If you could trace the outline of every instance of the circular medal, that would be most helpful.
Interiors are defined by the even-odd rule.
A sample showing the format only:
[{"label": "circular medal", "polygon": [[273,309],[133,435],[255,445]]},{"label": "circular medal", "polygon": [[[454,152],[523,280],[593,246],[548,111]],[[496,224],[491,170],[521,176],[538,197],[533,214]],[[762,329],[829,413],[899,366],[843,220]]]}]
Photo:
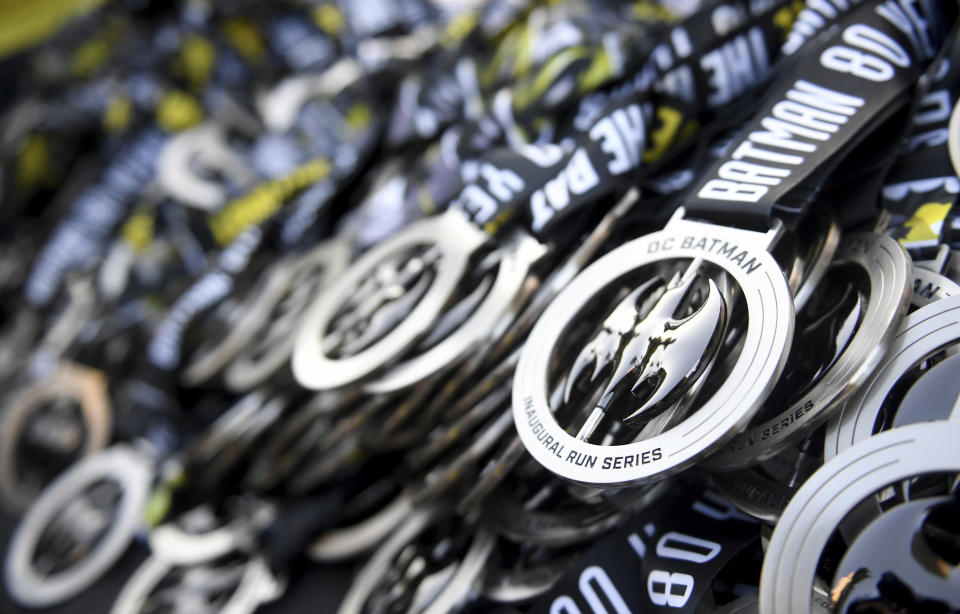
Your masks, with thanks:
[{"label": "circular medal", "polygon": [[[798,319],[807,326],[797,332],[798,337],[813,344],[816,349],[805,348],[800,351],[807,355],[790,361],[798,367],[792,373],[789,364],[783,382],[791,388],[803,391],[780,412],[759,412],[765,419],[738,434],[723,451],[711,457],[709,467],[722,470],[746,467],[767,459],[807,434],[828,417],[827,412],[855,392],[870,376],[883,358],[910,300],[910,260],[898,243],[886,235],[863,232],[844,237],[833,265],[837,275],[852,278],[839,288],[832,284],[827,289],[831,296],[823,298],[830,308],[816,310],[813,318],[803,318],[804,312],[798,313]],[[827,353],[826,365],[808,367],[811,351]],[[774,403],[782,397],[774,392],[767,403]]]},{"label": "circular medal", "polygon": [[437,217],[419,221],[371,249],[332,283],[309,309],[297,333],[293,354],[292,371],[300,385],[314,390],[340,387],[367,377],[399,357],[428,331],[442,311],[466,269],[473,252],[487,241],[487,235],[467,221],[462,214],[452,210]]},{"label": "circular medal", "polygon": [[116,562],[126,549],[140,523],[153,475],[153,464],[140,453],[124,445],[117,445],[82,459],[49,485],[24,515],[11,540],[4,564],[4,578],[8,592],[19,604],[30,607],[48,607],[69,599],[93,584]]},{"label": "circular medal", "polygon": [[266,270],[263,284],[257,284],[242,303],[234,308],[235,316],[226,324],[230,327],[222,339],[204,342],[196,351],[182,371],[181,378],[186,385],[196,385],[210,378],[230,363],[223,375],[227,387],[236,392],[249,390],[258,385],[289,359],[293,343],[293,332],[305,307],[319,289],[344,269],[348,260],[348,247],[346,242],[336,239],[321,243],[298,258],[285,259]]},{"label": "circular medal", "polygon": [[[590,265],[557,296],[536,324],[522,352],[514,381],[513,408],[516,427],[527,450],[549,471],[574,482],[603,487],[661,478],[691,465],[701,455],[720,446],[752,417],[780,374],[790,346],[794,321],[793,301],[783,273],[767,249],[777,231],[764,234],[685,220],[676,215],[664,229],[624,244]],[[608,313],[601,328],[584,346],[566,377],[566,395],[591,371],[590,382],[607,372],[607,382],[594,409],[576,437],[559,424],[553,412],[565,413],[565,407],[550,406],[550,392],[561,385],[552,369],[562,354],[558,348],[571,343],[574,326],[586,318],[589,306]],[[591,441],[598,425],[607,422],[622,435],[617,446]],[[740,336],[719,362],[715,358],[733,331]],[[674,268],[672,279],[663,282],[659,265]],[[642,431],[659,420],[663,422],[654,434],[646,438]]]},{"label": "circular medal", "polygon": [[[960,434],[960,424],[952,421],[911,425],[878,434],[848,449],[825,464],[800,489],[782,514],[772,535],[765,554],[760,584],[760,612],[809,612],[814,606],[814,584],[822,557],[839,524],[863,502],[889,486],[910,481],[920,476],[935,474],[957,474],[960,466],[954,447]],[[831,598],[816,606],[832,609],[841,591],[834,590]],[[919,555],[916,548],[930,548],[925,544],[915,544],[914,553],[902,552],[899,556],[906,558]],[[882,537],[886,545],[894,535],[887,533]],[[846,583],[860,579],[851,576]]]},{"label": "circular medal", "polygon": [[366,391],[373,394],[381,394],[406,388],[431,376],[466,356],[482,338],[494,335],[498,323],[513,304],[530,270],[531,265],[545,253],[547,248],[524,232],[515,232],[497,252],[499,256],[496,275],[481,301],[464,320],[455,324],[455,328],[433,345],[421,352],[414,352],[412,356],[392,367],[365,386]]},{"label": "circular medal", "polygon": [[[914,324],[940,311],[938,307],[925,307],[915,314],[908,315],[902,322],[881,365],[871,373],[871,381],[861,386],[831,420],[827,428],[824,454],[811,455],[793,446],[759,465],[714,475],[715,485],[743,511],[773,525],[799,487],[822,464],[821,455],[829,460],[838,452],[884,428],[895,420],[901,424],[927,419],[944,419],[948,416],[956,395],[956,376],[951,374],[949,361],[944,361],[913,384],[911,391],[925,391],[924,398],[913,404],[915,411],[905,410],[902,395],[892,393],[904,389],[910,378],[903,377],[923,363],[923,357],[935,354],[941,342],[950,342],[939,334],[939,324],[948,324],[951,315],[941,316],[925,331]],[[914,267],[912,302],[914,306],[928,304],[929,299],[951,295],[953,281],[920,267]],[[850,424],[855,431],[839,441],[843,423]],[[858,400],[866,389],[873,390],[871,401]],[[938,402],[929,399],[930,393],[946,399]],[[884,384],[875,384],[873,380],[884,376]],[[805,447],[814,442],[807,439],[801,445]],[[899,364],[891,369],[891,362]],[[944,373],[937,379],[937,371]],[[898,408],[892,409],[902,399]],[[905,333],[908,327],[913,333]]]},{"label": "circular medal", "polygon": [[[830,459],[849,447],[870,437],[882,427],[877,423],[882,421],[884,408],[895,394],[897,390],[902,390],[905,376],[916,370],[920,365],[960,340],[960,296],[953,296],[935,302],[919,309],[904,318],[884,361],[876,371],[872,379],[858,390],[829,422],[825,439],[824,450],[825,459]],[[938,417],[947,418],[952,414],[957,390],[944,390],[941,385],[935,388],[948,394],[948,398],[939,404],[947,414]]]}]

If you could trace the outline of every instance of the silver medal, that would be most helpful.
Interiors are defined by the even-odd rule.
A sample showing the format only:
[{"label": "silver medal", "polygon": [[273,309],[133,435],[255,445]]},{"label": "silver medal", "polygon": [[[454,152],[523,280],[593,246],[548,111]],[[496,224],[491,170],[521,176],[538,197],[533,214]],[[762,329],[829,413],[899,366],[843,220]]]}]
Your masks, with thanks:
[{"label": "silver medal", "polygon": [[366,378],[398,358],[429,330],[442,311],[464,273],[473,252],[487,241],[487,235],[470,223],[459,212],[451,210],[437,217],[419,221],[371,249],[335,280],[309,309],[296,335],[292,365],[294,375],[300,385],[313,390],[337,388]]},{"label": "silver medal", "polygon": [[226,317],[228,329],[222,338],[204,342],[191,357],[181,373],[181,380],[188,386],[196,385],[209,379],[229,364],[224,373],[224,379],[229,389],[236,392],[244,392],[257,386],[289,359],[293,343],[292,334],[306,305],[325,284],[344,269],[348,260],[348,247],[345,241],[333,239],[317,245],[301,256],[282,260],[265,272],[263,283],[255,286],[246,299],[232,309],[233,314]]},{"label": "silver medal", "polygon": [[821,585],[815,592],[818,567],[828,542],[840,524],[864,501],[891,485],[908,481],[918,476],[937,473],[954,474],[960,472],[960,462],[954,449],[960,434],[960,422],[939,422],[911,425],[882,433],[859,443],[830,460],[802,486],[780,517],[766,550],[760,582],[760,612],[772,614],[778,612],[808,612],[816,608],[821,611],[829,610],[833,604]]},{"label": "silver medal", "polygon": [[517,231],[505,240],[505,244],[497,250],[499,257],[496,274],[481,301],[463,321],[456,323],[456,327],[422,352],[416,352],[409,358],[392,367],[364,387],[370,394],[381,394],[406,388],[433,375],[447,366],[455,363],[470,353],[484,337],[495,337],[499,324],[514,302],[532,266],[546,251],[546,247],[525,233]]},{"label": "silver medal", "polygon": [[[828,417],[827,412],[852,394],[868,379],[884,357],[901,318],[905,314],[910,297],[909,287],[911,267],[908,256],[896,241],[883,234],[863,232],[844,237],[834,263],[838,267],[856,267],[868,277],[868,292],[854,297],[856,305],[824,348],[809,350],[815,352],[827,350],[832,342],[839,353],[823,372],[817,374],[817,381],[791,404],[762,423],[754,425],[737,435],[723,451],[711,457],[709,463],[711,469],[730,469],[747,467],[769,458],[806,434]],[[851,321],[854,327],[854,333],[844,340],[842,330],[851,328]]]},{"label": "silver medal", "polygon": [[[14,533],[7,551],[4,568],[4,579],[8,592],[21,605],[38,608],[51,606],[75,596],[98,580],[122,555],[140,524],[153,476],[153,464],[144,454],[124,445],[117,445],[84,458],[55,480],[30,507]],[[54,554],[47,561],[38,550],[42,543],[59,545],[58,549],[81,553],[76,560]]]},{"label": "silver medal", "polygon": [[[904,318],[884,361],[876,371],[872,379],[860,388],[856,394],[848,400],[828,424],[824,447],[825,460],[829,460],[847,448],[872,436],[878,428],[878,420],[888,397],[902,378],[925,361],[960,340],[960,295],[940,300],[921,308]],[[956,390],[953,396],[944,400],[941,418],[956,417],[959,412],[955,409]]]},{"label": "silver medal", "polygon": [[[599,259],[580,274],[553,301],[536,324],[521,355],[513,389],[513,410],[516,427],[527,450],[548,470],[573,482],[602,487],[624,485],[662,477],[683,469],[733,436],[752,416],[771,389],[784,365],[793,333],[794,312],[792,296],[782,271],[767,250],[780,232],[759,233],[685,220],[681,209],[663,230],[628,242]],[[547,396],[558,346],[568,343],[568,330],[582,315],[585,305],[632,278],[631,291],[609,314],[601,330],[588,343],[573,366],[597,374],[612,367],[613,374],[599,402],[575,437],[556,421]],[[587,441],[605,416],[604,399],[627,398],[626,421],[653,416],[648,422],[664,430],[646,437],[629,434],[615,447]],[[676,407],[692,401],[727,335],[728,322],[738,323],[731,297],[740,297],[747,323],[734,352],[721,357],[729,366],[706,399],[696,399],[697,407],[676,424],[668,424]],[[636,302],[653,281],[647,275],[666,262],[679,269],[643,318]],[[702,297],[689,313],[676,315],[682,303],[690,303],[690,294]]]}]

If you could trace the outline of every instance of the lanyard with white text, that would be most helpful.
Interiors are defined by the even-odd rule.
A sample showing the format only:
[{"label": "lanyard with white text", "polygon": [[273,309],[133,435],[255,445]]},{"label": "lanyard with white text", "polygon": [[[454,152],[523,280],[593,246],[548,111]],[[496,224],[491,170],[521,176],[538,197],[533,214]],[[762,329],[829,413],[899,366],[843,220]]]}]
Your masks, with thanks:
[{"label": "lanyard with white text", "polygon": [[[551,472],[574,482],[601,488],[655,481],[697,462],[732,438],[758,412],[786,364],[796,325],[794,295],[803,279],[787,279],[775,256],[785,225],[794,226],[818,199],[829,173],[857,146],[887,135],[876,129],[905,108],[917,79],[936,53],[954,16],[948,4],[931,3],[911,22],[895,2],[868,2],[851,11],[782,64],[783,76],[767,92],[756,115],[662,230],[644,235],[611,250],[580,273],[543,312],[521,353],[514,382],[513,407],[515,424],[526,449]],[[582,348],[559,374],[555,365],[569,346]],[[558,409],[547,391],[563,385],[565,395]]]},{"label": "lanyard with white text", "polygon": [[[506,216],[511,204],[529,223],[531,231],[541,236],[547,235],[560,224],[569,222],[583,207],[617,191],[636,179],[638,168],[650,173],[662,165],[681,143],[687,142],[709,115],[739,97],[748,95],[766,77],[783,36],[784,19],[788,24],[793,16],[787,2],[765,3],[757,9],[752,3],[729,2],[703,9],[669,31],[640,70],[624,82],[584,99],[574,118],[570,138],[561,141],[564,145],[529,145],[518,150],[502,148],[487,154],[479,165],[485,172],[463,190],[456,204],[468,211],[476,222],[486,224]],[[514,188],[510,193],[498,188],[504,174],[513,178]],[[745,72],[737,70],[736,63],[727,60],[734,53],[750,68]],[[714,17],[719,12],[733,16],[719,24]]]},{"label": "lanyard with white text", "polygon": [[909,12],[897,2],[868,2],[849,14],[837,27],[811,42],[791,71],[769,91],[766,102],[733,145],[728,155],[712,167],[686,207],[691,216],[740,224],[766,225],[765,219],[775,216],[792,225],[815,201],[831,171],[856,147],[908,103],[916,82],[939,49],[956,9],[947,3],[930,2],[916,5],[917,13]]}]

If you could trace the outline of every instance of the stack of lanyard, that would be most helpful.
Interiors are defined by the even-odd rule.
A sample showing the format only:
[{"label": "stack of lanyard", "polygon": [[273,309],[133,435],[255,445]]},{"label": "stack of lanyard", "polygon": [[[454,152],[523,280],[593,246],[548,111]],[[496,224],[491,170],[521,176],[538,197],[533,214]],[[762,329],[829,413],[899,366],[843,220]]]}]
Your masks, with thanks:
[{"label": "stack of lanyard", "polygon": [[960,224],[952,209],[960,192],[960,30],[951,0],[568,0],[399,0],[170,1],[115,0],[67,24],[48,41],[14,58],[0,123],[0,498],[8,520],[2,579],[10,608],[108,608],[113,614],[318,611],[348,613],[960,612],[960,259],[951,253]]}]

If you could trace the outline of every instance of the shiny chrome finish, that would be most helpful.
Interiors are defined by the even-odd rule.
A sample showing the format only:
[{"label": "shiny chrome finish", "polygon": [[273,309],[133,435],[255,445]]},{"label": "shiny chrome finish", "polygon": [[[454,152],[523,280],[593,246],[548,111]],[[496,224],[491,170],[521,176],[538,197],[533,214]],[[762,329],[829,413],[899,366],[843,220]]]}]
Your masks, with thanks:
[{"label": "shiny chrome finish", "polygon": [[320,289],[345,268],[349,257],[349,248],[345,241],[334,239],[321,243],[301,256],[283,259],[267,270],[262,284],[257,284],[241,304],[233,308],[235,315],[226,323],[228,327],[226,334],[222,339],[207,342],[199,347],[181,372],[181,382],[191,387],[208,380],[225,367],[224,378],[227,387],[234,392],[244,392],[259,385],[289,359],[293,344],[293,333],[306,306]]},{"label": "shiny chrome finish", "polygon": [[[117,445],[87,457],[74,465],[50,484],[25,514],[13,535],[6,554],[4,569],[4,579],[8,592],[19,604],[30,607],[48,607],[72,598],[97,581],[123,554],[140,524],[153,476],[153,463],[144,455],[125,445]],[[37,567],[37,549],[45,534],[56,534],[56,541],[67,546],[69,551],[80,553],[78,560],[70,561],[68,557],[57,555],[50,562],[55,568],[67,564],[62,570],[51,573]],[[101,501],[103,484],[111,484],[118,498]]]},{"label": "shiny chrome finish", "polygon": [[[333,283],[309,309],[297,334],[292,363],[294,376],[303,387],[316,390],[335,388],[365,379],[397,359],[428,331],[442,311],[461,278],[473,252],[486,242],[488,237],[458,212],[451,210],[440,216],[419,221],[370,250]],[[406,254],[417,248],[426,249],[418,257],[411,259]],[[345,308],[350,310],[336,321]]]},{"label": "shiny chrome finish", "polygon": [[767,614],[783,612],[808,612],[815,607],[822,609],[831,607],[830,602],[814,601],[814,587],[820,560],[829,540],[841,522],[863,502],[888,486],[927,474],[941,473],[952,474],[960,473],[960,461],[954,449],[960,435],[960,423],[952,421],[911,425],[878,434],[842,452],[816,472],[800,489],[782,514],[766,549],[760,582],[760,612]]},{"label": "shiny chrome finish", "polygon": [[801,310],[811,296],[817,285],[826,273],[837,252],[842,239],[840,229],[832,216],[828,219],[820,221],[823,227],[810,242],[810,248],[805,255],[803,263],[800,285],[795,291],[794,302],[797,311]]},{"label": "shiny chrome finish", "polygon": [[[751,418],[773,386],[783,368],[792,337],[794,317],[792,297],[783,273],[767,250],[780,233],[779,227],[765,234],[683,220],[682,208],[665,229],[626,243],[590,265],[559,294],[539,319],[522,351],[514,381],[513,400],[514,421],[525,447],[540,464],[559,476],[587,486],[608,487],[659,479],[685,468],[732,437]],[[558,349],[566,330],[580,315],[586,303],[633,272],[665,262],[690,263],[691,273],[706,265],[722,270],[738,287],[746,308],[748,325],[742,337],[742,344],[716,389],[677,424],[671,424],[672,411],[664,413],[657,432],[641,433],[637,440],[613,446],[595,444],[570,435],[555,419],[547,392]],[[699,382],[690,382],[703,367],[697,356],[666,356],[674,352],[663,348],[661,360],[674,371],[656,368],[655,383],[670,376],[674,389],[656,387],[629,409],[645,408],[644,401],[670,400],[699,393]],[[709,349],[721,322],[720,298],[726,302],[729,290],[715,282],[700,299],[707,309],[688,321],[702,336],[688,342]],[[673,313],[664,319],[663,314],[649,323],[653,331],[679,325]],[[677,294],[690,280],[681,276]],[[629,358],[619,370],[629,373]],[[584,432],[593,431],[593,423],[589,419]]]},{"label": "shiny chrome finish", "polygon": [[515,303],[532,266],[546,253],[547,248],[525,233],[517,232],[506,239],[505,244],[497,250],[501,255],[493,284],[481,302],[465,320],[457,324],[455,329],[430,348],[420,353],[415,353],[365,385],[365,390],[372,394],[382,394],[402,389],[424,380],[464,358],[477,348],[481,341],[496,334],[496,327],[505,314],[516,308]]},{"label": "shiny chrome finish", "polygon": [[[903,376],[917,367],[922,361],[960,341],[960,295],[940,300],[921,308],[905,317],[883,362],[875,372],[871,380],[864,384],[843,406],[828,424],[824,447],[825,460],[829,460],[855,444],[874,436],[877,419],[890,393]],[[954,419],[960,412],[952,411]]]}]

